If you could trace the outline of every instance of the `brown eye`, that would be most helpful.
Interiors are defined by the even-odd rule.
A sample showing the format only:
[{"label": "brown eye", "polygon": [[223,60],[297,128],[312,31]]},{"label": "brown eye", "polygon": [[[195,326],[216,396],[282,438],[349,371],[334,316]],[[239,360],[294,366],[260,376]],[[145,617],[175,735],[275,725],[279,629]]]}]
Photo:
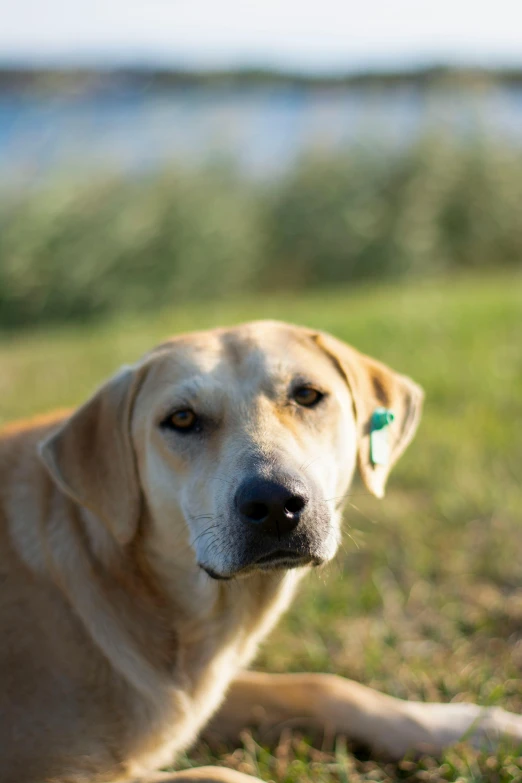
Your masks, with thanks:
[{"label": "brown eye", "polygon": [[324,394],[312,387],[304,386],[296,389],[293,393],[293,399],[300,405],[304,407],[313,407],[323,398]]},{"label": "brown eye", "polygon": [[181,432],[188,432],[196,429],[196,428],[199,423],[198,417],[193,410],[186,408],[188,409],[181,409],[169,415],[163,423],[165,427]]}]

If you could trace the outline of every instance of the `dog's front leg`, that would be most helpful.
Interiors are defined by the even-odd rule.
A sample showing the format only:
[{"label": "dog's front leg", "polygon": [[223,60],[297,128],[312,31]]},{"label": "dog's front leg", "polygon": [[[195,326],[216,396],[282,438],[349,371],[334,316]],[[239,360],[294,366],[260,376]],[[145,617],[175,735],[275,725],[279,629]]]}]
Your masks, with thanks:
[{"label": "dog's front leg", "polygon": [[463,739],[471,739],[477,744],[485,744],[504,739],[522,745],[522,718],[499,708],[485,708],[470,704],[444,704],[409,702],[388,696],[349,680],[334,675],[318,674],[272,674],[244,672],[234,681],[228,693],[225,703],[204,732],[204,738],[211,743],[216,741],[235,742],[244,728],[252,728],[260,732],[261,737],[272,737],[286,726],[309,728],[316,727],[332,735],[339,734],[393,758],[399,758],[409,751],[439,753],[442,749]]},{"label": "dog's front leg", "polygon": [[133,780],[132,783],[261,783],[260,779],[232,770],[224,768],[212,767],[207,766],[188,770],[180,772],[167,773],[163,772],[156,773],[146,777]]}]

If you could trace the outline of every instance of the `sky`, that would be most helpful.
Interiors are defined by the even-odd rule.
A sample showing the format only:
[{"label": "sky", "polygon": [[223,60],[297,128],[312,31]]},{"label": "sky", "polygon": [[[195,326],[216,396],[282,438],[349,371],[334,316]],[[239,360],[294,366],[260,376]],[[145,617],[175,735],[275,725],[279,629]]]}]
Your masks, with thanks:
[{"label": "sky", "polygon": [[406,67],[435,63],[522,66],[522,0],[346,0],[175,0],[0,0],[0,60],[41,64],[99,64],[144,63],[196,67],[266,66],[309,71],[334,71]]}]

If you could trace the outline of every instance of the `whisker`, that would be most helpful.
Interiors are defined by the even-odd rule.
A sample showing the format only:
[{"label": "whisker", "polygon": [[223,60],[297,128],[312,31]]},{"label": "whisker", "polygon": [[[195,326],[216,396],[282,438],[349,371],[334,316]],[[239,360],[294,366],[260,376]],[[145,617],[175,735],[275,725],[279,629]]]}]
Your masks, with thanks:
[{"label": "whisker", "polygon": [[362,517],[368,521],[373,524],[378,524],[378,522],[374,519],[370,517],[362,511],[354,504],[349,502],[348,505],[359,513]]},{"label": "whisker", "polygon": [[217,475],[213,477],[212,476],[212,480],[218,480],[224,482],[230,486],[234,485],[232,484],[234,483],[226,478],[224,478],[221,476]]},{"label": "whisker", "polygon": [[347,493],[343,495],[331,497],[333,498],[323,499],[323,502],[329,502],[337,500],[341,500],[346,498],[355,497],[372,497],[371,493],[367,492],[363,492],[359,493]]},{"label": "whisker", "polygon": [[193,547],[201,538],[215,530],[219,527],[218,519],[219,521],[223,515],[221,515],[213,520],[215,524],[210,525],[196,537],[192,543]]},{"label": "whisker", "polygon": [[[360,550],[360,547],[358,543],[354,537],[349,533],[347,533],[347,534],[350,539],[354,544],[357,550]],[[346,554],[348,554],[348,552],[344,546],[343,544],[343,548]]]},{"label": "whisker", "polygon": [[303,465],[299,468],[299,472],[306,470],[316,461],[320,458],[320,454],[308,462],[303,463]]}]

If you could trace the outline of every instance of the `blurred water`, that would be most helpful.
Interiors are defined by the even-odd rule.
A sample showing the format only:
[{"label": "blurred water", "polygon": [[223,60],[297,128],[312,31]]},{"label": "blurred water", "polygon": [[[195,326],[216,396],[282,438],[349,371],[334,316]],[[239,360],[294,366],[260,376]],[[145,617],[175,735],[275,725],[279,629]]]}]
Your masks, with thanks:
[{"label": "blurred water", "polygon": [[3,182],[30,184],[55,169],[73,171],[84,178],[101,169],[132,172],[163,165],[166,161],[175,160],[199,164],[216,158],[229,158],[250,174],[274,176],[307,149],[331,149],[354,141],[399,146],[408,144],[425,131],[469,136],[479,133],[492,134],[512,143],[522,143],[522,88],[494,86],[478,90],[438,89],[425,92],[414,86],[383,90],[363,88],[312,88],[279,86],[272,88],[176,88],[163,91],[126,88],[104,94],[58,95],[0,94],[0,167]]}]

